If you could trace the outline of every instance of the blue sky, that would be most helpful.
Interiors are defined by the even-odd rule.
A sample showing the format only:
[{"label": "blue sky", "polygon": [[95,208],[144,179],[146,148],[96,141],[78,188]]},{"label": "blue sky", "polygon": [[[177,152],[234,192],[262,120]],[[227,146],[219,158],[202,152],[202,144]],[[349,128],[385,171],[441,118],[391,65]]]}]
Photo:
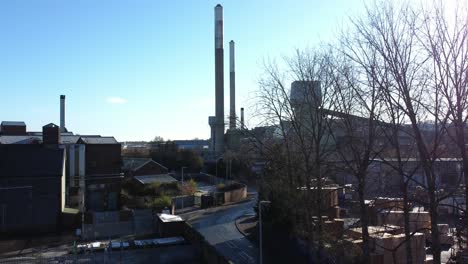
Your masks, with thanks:
[{"label": "blue sky", "polygon": [[175,1],[136,0],[82,1],[44,0],[40,1],[18,0],[0,0],[0,120],[25,121],[30,131],[39,131],[44,123],[59,123],[59,94],[65,94],[67,98],[66,112],[67,128],[75,133],[109,135],[115,136],[117,140],[151,140],[157,135],[169,139],[209,138],[208,116],[214,114],[214,7],[218,2],[224,6],[225,89],[225,113],[229,114],[229,77],[228,44],[231,39],[236,42],[236,102],[238,115],[240,106],[246,107],[246,119],[250,116],[258,79],[262,71],[262,61],[266,58],[279,58],[292,53],[295,48],[312,47],[321,41],[331,40],[347,16],[363,8],[362,1],[331,0],[277,1],[258,0],[206,1],[185,0]]}]

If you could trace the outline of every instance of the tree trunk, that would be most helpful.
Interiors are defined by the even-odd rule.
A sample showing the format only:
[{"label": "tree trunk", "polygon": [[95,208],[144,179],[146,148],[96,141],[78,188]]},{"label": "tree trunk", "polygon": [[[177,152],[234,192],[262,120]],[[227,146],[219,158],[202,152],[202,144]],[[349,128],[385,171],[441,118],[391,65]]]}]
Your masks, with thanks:
[{"label": "tree trunk", "polygon": [[357,179],[359,179],[358,193],[359,197],[360,211],[360,217],[362,232],[362,237],[363,243],[362,247],[363,253],[362,263],[369,263],[370,257],[369,237],[368,224],[368,216],[367,209],[365,204],[364,189],[365,185],[365,181],[363,177]]},{"label": "tree trunk", "polygon": [[[409,214],[408,197],[407,186],[405,182],[403,182],[403,203],[404,221],[405,242],[406,257],[407,263],[407,264],[411,264],[413,263],[412,259],[411,242],[411,235],[409,227]],[[403,177],[403,181],[404,181],[404,176],[401,177]]]}]

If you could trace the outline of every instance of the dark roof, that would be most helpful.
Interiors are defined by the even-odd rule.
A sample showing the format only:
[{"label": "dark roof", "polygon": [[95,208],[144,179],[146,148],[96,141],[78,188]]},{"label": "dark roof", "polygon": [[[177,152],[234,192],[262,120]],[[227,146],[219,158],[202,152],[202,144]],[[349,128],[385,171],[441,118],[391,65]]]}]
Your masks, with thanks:
[{"label": "dark roof", "polygon": [[176,179],[171,176],[167,174],[161,174],[157,175],[150,175],[138,176],[134,176],[135,179],[142,184],[149,184],[157,182],[161,183],[165,183],[178,182]]},{"label": "dark roof", "polygon": [[[0,136],[0,144],[31,144],[35,142],[42,142],[42,133],[37,132],[33,132],[34,134],[30,133],[30,135],[28,136],[1,135]],[[62,133],[60,139],[61,144],[74,144],[78,143],[78,140],[84,136],[73,135]],[[101,140],[96,139],[90,140],[87,136],[86,141],[83,141],[84,144],[118,144],[114,138],[110,139],[106,138]]]},{"label": "dark roof", "polygon": [[142,158],[126,157],[122,157],[122,163],[123,161],[122,169],[128,171],[134,170],[135,169],[145,164],[151,160],[150,158]]},{"label": "dark roof", "polygon": [[150,158],[136,158],[128,157],[124,157],[122,158],[123,164],[122,169],[128,171],[135,171],[139,169],[145,165],[149,163],[153,163],[166,170],[168,170],[168,168],[159,163],[155,161]]},{"label": "dark roof", "polygon": [[53,123],[49,123],[49,124],[43,126],[44,128],[47,127],[47,128],[52,127],[59,127],[57,125]]},{"label": "dark roof", "polygon": [[115,138],[113,137],[108,137],[90,136],[81,136],[79,141],[85,144],[119,144]]},{"label": "dark roof", "polygon": [[22,121],[2,121],[1,124],[1,126],[26,126],[26,124]]},{"label": "dark roof", "polygon": [[64,144],[76,144],[78,141],[80,137],[81,136],[73,135],[64,135],[62,132],[61,139],[61,143]]},{"label": "dark roof", "polygon": [[26,145],[16,144],[11,144],[7,145],[0,145],[0,178],[5,177],[50,177],[54,176],[59,177],[63,175],[64,157],[64,150],[59,148],[48,148],[41,145],[30,144]]},{"label": "dark roof", "polygon": [[42,142],[42,136],[34,136],[14,135],[1,135],[0,138],[0,144],[31,144],[37,142],[37,143]]}]

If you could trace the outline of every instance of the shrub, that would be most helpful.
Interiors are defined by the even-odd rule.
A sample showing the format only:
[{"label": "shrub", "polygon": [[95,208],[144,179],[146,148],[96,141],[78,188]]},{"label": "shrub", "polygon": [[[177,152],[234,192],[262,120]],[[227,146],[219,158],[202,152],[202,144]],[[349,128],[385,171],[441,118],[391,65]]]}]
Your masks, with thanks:
[{"label": "shrub", "polygon": [[172,201],[171,197],[167,196],[168,195],[164,195],[154,199],[149,205],[150,207],[155,208],[159,208],[170,207],[172,202]]},{"label": "shrub", "polygon": [[181,187],[183,196],[184,195],[193,195],[197,190],[197,183],[192,179],[188,182],[184,182],[183,186]]},{"label": "shrub", "polygon": [[224,183],[220,183],[216,185],[217,190],[223,190],[225,188],[225,184]]},{"label": "shrub", "polygon": [[162,190],[160,182],[155,182],[145,187],[145,193],[149,195],[152,195],[159,196]]},{"label": "shrub", "polygon": [[166,183],[162,185],[162,190],[163,188],[162,194],[170,196],[176,196],[180,194],[181,193],[181,189],[179,183],[177,182],[172,182],[170,183]]}]

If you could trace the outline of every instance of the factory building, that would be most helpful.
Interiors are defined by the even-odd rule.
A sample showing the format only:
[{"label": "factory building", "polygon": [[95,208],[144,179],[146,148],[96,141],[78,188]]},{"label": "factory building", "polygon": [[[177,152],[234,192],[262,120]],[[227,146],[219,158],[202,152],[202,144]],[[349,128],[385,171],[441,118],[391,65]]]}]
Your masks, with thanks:
[{"label": "factory building", "polygon": [[60,216],[65,204],[65,167],[66,157],[64,148],[57,144],[59,140],[58,126],[50,124],[43,127],[44,144],[0,144],[0,220],[0,232],[38,232],[55,231],[60,227]]},{"label": "factory building", "polygon": [[99,135],[76,135],[66,129],[65,124],[65,95],[60,95],[60,126],[49,124],[43,127],[42,132],[27,132],[26,125],[24,122],[1,122],[0,145],[54,145],[59,146],[65,154],[64,177],[65,184],[63,190],[65,194],[65,202],[68,207],[77,207],[81,210],[88,211],[97,211],[118,210],[120,206],[120,187],[123,176],[121,172],[122,161],[121,160],[121,144],[113,137],[103,137]]}]

